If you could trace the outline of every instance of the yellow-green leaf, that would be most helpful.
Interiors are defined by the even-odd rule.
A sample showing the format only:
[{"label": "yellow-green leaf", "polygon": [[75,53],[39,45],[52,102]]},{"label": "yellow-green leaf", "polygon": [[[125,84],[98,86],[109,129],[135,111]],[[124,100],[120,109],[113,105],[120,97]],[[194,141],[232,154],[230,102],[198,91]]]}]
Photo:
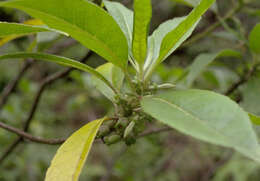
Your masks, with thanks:
[{"label": "yellow-green leaf", "polygon": [[70,137],[68,139],[58,150],[47,172],[46,176],[45,181],[77,181],[78,179],[87,157],[98,130],[105,118],[96,120],[89,123],[77,131]]},{"label": "yellow-green leaf", "polygon": [[10,41],[20,37],[34,33],[47,31],[51,31],[47,27],[43,27],[40,25],[44,25],[42,21],[37,19],[31,19],[26,21],[22,24],[14,23],[0,22],[0,38],[1,36],[0,42],[0,46],[2,46]]},{"label": "yellow-green leaf", "polygon": [[249,42],[250,48],[254,53],[259,54],[260,54],[260,40],[259,42],[260,35],[260,23],[256,25],[251,32],[249,36]]},{"label": "yellow-green leaf", "polygon": [[[121,89],[123,84],[124,78],[124,73],[119,67],[115,66],[111,63],[107,63],[98,67],[96,70],[98,72],[102,75],[110,82],[112,86],[120,92]],[[115,102],[115,92],[107,85],[102,81],[96,77],[94,76],[92,76],[92,81],[95,87],[105,96],[113,102]]]},{"label": "yellow-green leaf", "polygon": [[260,117],[256,115],[250,113],[248,114],[250,119],[252,123],[256,125],[260,125]]}]

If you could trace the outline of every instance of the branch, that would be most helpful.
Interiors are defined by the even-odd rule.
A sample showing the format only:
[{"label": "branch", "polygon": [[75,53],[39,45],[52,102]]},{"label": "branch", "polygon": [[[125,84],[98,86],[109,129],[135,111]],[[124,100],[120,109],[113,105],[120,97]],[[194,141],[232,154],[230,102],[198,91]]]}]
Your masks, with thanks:
[{"label": "branch", "polygon": [[154,134],[158,134],[164,132],[172,131],[173,129],[169,127],[163,127],[165,128],[160,128],[152,130],[147,131],[139,135],[138,138],[140,138],[148,136]]},{"label": "branch", "polygon": [[252,68],[240,78],[240,80],[232,85],[231,86],[225,93],[225,95],[229,96],[235,92],[240,86],[247,82],[248,82],[248,81],[254,74],[257,70],[258,66],[260,66],[260,64],[254,64],[256,65],[252,66]]},{"label": "branch", "polygon": [[9,97],[15,90],[19,82],[26,72],[30,67],[32,64],[32,60],[26,60],[22,67],[20,71],[15,78],[8,83],[5,87],[0,98],[0,111],[6,103]]},{"label": "branch", "polygon": [[233,155],[233,151],[228,151],[219,161],[215,162],[215,164],[211,166],[210,167],[206,173],[205,173],[201,179],[201,181],[209,181],[219,168],[220,168],[224,165],[229,161],[230,161]]},{"label": "branch", "polygon": [[21,130],[10,126],[1,122],[0,123],[0,127],[18,135],[19,136],[24,138],[33,142],[44,144],[55,145],[61,144],[66,140],[64,139],[45,139],[34,136],[32,136],[32,135],[25,132]]},{"label": "branch", "polygon": [[[185,47],[190,45],[202,39],[208,35],[209,34],[213,32],[217,27],[221,26],[221,22],[219,21],[217,21],[202,32],[197,34],[194,36],[189,40],[182,44],[184,45],[181,46]],[[230,18],[235,14],[241,10],[243,6],[240,3],[238,6],[230,10],[222,19],[224,21],[225,21]]]},{"label": "branch", "polygon": [[[58,80],[66,76],[73,70],[75,70],[72,68],[68,68],[64,70],[49,76],[45,78],[42,82],[34,99],[31,109],[27,118],[25,121],[24,128],[23,126],[23,131],[26,132],[28,131],[29,127],[37,109],[42,95],[46,88],[48,86]],[[19,144],[23,141],[23,137],[21,136],[20,136],[10,145],[0,158],[0,164],[10,155]],[[85,57],[80,60],[80,62],[85,62],[89,57],[93,55],[93,52],[91,51],[87,53]]]}]

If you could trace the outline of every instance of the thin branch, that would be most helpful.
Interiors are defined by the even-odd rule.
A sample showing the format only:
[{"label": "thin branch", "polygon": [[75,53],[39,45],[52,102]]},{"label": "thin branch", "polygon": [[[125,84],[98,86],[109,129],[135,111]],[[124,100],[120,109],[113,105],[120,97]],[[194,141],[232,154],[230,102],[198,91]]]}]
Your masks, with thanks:
[{"label": "thin branch", "polygon": [[[24,128],[23,126],[23,131],[26,132],[28,131],[29,127],[37,109],[41,98],[44,91],[45,91],[46,87],[58,80],[66,76],[73,70],[75,70],[72,68],[68,68],[64,70],[49,76],[44,79],[40,85],[33,102],[31,109],[27,118],[25,121]],[[23,140],[23,138],[24,137],[20,136],[10,145],[0,158],[0,164],[6,159]],[[85,62],[89,57],[93,55],[93,52],[91,51],[87,53],[86,56],[81,59],[80,62]]]},{"label": "thin branch", "polygon": [[19,136],[24,138],[30,141],[43,144],[56,145],[61,144],[66,140],[64,139],[44,139],[39,137],[33,136],[32,135],[25,132],[21,130],[10,126],[4,123],[0,122],[0,127],[18,135]]},{"label": "thin branch", "polygon": [[161,128],[147,131],[139,135],[138,138],[140,138],[155,134],[158,134],[164,132],[172,131],[173,129],[169,127],[163,127],[165,128]]},{"label": "thin branch", "polygon": [[108,163],[106,165],[106,174],[105,174],[101,177],[100,181],[109,181],[113,175],[113,170],[117,162],[122,156],[126,151],[127,150],[125,146],[118,152],[114,154],[116,155],[112,156],[112,158],[109,158]]},{"label": "thin branch", "polygon": [[0,97],[0,111],[6,103],[9,97],[15,90],[19,82],[23,76],[30,67],[32,64],[32,60],[26,60],[22,67],[20,71],[15,78],[8,83],[4,89],[1,96]]},{"label": "thin branch", "polygon": [[[211,33],[217,28],[222,25],[220,21],[217,21],[202,32],[199,33],[194,36],[189,40],[182,44],[184,45],[181,46],[185,47],[190,45],[202,39]],[[230,18],[242,9],[242,5],[240,3],[238,6],[230,10],[222,19],[224,21],[225,21]]]},{"label": "thin branch", "polygon": [[254,74],[257,70],[258,66],[260,66],[260,64],[254,64],[256,65],[252,66],[252,68],[240,78],[240,80],[232,85],[231,86],[225,93],[225,95],[229,96],[235,92],[238,88],[249,80]]},{"label": "thin branch", "polygon": [[203,176],[201,179],[201,181],[208,181],[214,176],[214,172],[215,174],[217,170],[227,163],[231,159],[233,155],[233,151],[228,151],[226,155],[222,157],[219,161],[215,162],[215,164],[211,166],[208,170]]}]

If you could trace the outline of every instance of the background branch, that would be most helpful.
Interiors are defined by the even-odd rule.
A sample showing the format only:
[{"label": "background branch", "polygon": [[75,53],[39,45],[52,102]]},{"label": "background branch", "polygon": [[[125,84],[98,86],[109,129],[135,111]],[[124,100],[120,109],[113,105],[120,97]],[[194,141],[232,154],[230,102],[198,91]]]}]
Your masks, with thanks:
[{"label": "background branch", "polygon": [[[29,127],[34,116],[38,106],[43,93],[47,87],[48,86],[53,83],[60,79],[65,77],[66,76],[73,70],[75,70],[72,68],[68,68],[63,71],[58,72],[51,75],[45,78],[40,85],[35,97],[30,111],[23,127],[23,131],[26,132],[28,131]],[[0,158],[0,164],[8,157],[23,140],[23,136],[19,136],[7,149],[2,155]],[[90,51],[80,60],[80,62],[84,62],[89,59],[89,57],[93,55],[93,53],[94,52]]]}]

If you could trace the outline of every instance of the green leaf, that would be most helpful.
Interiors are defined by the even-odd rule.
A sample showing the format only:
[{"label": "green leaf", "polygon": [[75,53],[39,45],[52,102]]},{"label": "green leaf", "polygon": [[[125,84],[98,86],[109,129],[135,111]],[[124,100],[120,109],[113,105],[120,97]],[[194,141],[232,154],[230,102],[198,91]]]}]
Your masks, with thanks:
[{"label": "green leaf", "polygon": [[199,4],[200,0],[170,0],[172,1],[186,5],[193,7],[197,6]]},{"label": "green leaf", "polygon": [[[112,86],[119,91],[121,90],[123,83],[124,79],[124,75],[123,71],[119,68],[110,63],[106,63],[98,67],[96,70],[97,71],[105,77],[110,82]],[[112,89],[106,85],[103,81],[100,80],[95,77],[92,77],[93,82],[96,88],[105,96],[113,102],[115,102],[115,96],[116,96]]]},{"label": "green leaf", "polygon": [[260,147],[258,143],[256,135],[253,129],[247,113],[242,110],[236,103],[227,97],[213,92],[202,90],[186,90],[182,91],[171,91],[155,96],[147,96],[142,99],[141,104],[144,111],[162,122],[186,134],[207,142],[219,145],[233,148],[250,158],[260,162]]},{"label": "green leaf", "polygon": [[[161,24],[153,33],[149,38],[148,40],[149,44],[148,51],[148,57],[146,60],[144,67],[145,71],[149,71],[149,67],[151,67],[155,66],[157,60],[160,54],[160,52],[161,44],[166,35],[172,31],[182,22],[187,18],[185,17],[181,17],[179,18],[175,18],[171,20],[169,20]],[[195,28],[195,26],[198,24],[196,23],[185,35],[183,41],[189,37]]]},{"label": "green leaf", "polygon": [[107,60],[124,69],[125,69],[127,65],[128,53],[127,41],[123,33],[118,25],[110,15],[105,11],[101,8],[90,2],[85,0],[54,0],[46,0],[42,1],[36,0],[12,0],[14,1],[1,2],[0,6],[7,7],[16,8],[26,12],[32,16],[42,20],[44,23],[50,27],[67,33],[75,39]]},{"label": "green leaf", "polygon": [[46,176],[45,181],[77,181],[86,160],[95,138],[98,130],[105,118],[96,120],[89,123],[84,126],[70,136],[62,146],[58,150],[55,156],[52,161],[51,165],[48,170]]},{"label": "green leaf", "polygon": [[49,31],[49,29],[47,28],[36,26],[29,25],[23,24],[14,23],[0,22],[0,37],[4,37],[12,35],[13,36],[22,36],[31,34],[39,32]]},{"label": "green leaf", "polygon": [[210,53],[200,54],[194,61],[188,69],[188,73],[184,81],[186,86],[189,87],[191,87],[194,81],[205,68],[216,59],[222,57],[235,57],[240,58],[242,57],[241,53],[233,50],[227,49],[225,50],[221,50],[220,52],[216,53]]},{"label": "green leaf", "polygon": [[[171,1],[185,5],[192,7],[196,7],[200,2],[200,0],[171,0]],[[211,7],[211,11],[212,10],[216,12],[217,12],[217,5],[216,3]]]},{"label": "green leaf", "polygon": [[41,53],[32,53],[22,52],[20,53],[14,53],[2,55],[0,56],[0,60],[9,59],[24,58],[22,59],[30,58],[43,60],[56,63],[61,65],[78,69],[89,73],[95,76],[100,80],[107,84],[113,91],[114,89],[110,82],[101,74],[91,67],[88,66],[77,61],[64,57],[49,54]]},{"label": "green leaf", "polygon": [[157,59],[158,63],[162,62],[168,56],[181,45],[181,43],[187,39],[188,38],[187,33],[188,31],[189,33],[191,29],[194,29],[194,25],[199,21],[201,17],[207,10],[215,1],[216,0],[201,0],[200,4],[195,8],[194,9],[175,29],[167,34],[164,38],[161,45],[159,58]]},{"label": "green leaf", "polygon": [[256,77],[254,77],[252,78],[242,86],[241,87],[241,93],[243,98],[241,104],[241,105],[246,111],[256,115],[259,115],[260,117],[260,98],[259,94],[260,90],[260,78]]},{"label": "green leaf", "polygon": [[253,114],[249,113],[249,116],[252,123],[256,125],[260,125],[260,117]]},{"label": "green leaf", "polygon": [[120,3],[116,2],[112,2],[105,0],[104,3],[104,4],[108,11],[112,16],[118,24],[125,35],[128,43],[128,47],[129,49],[128,53],[131,53],[132,40],[133,26],[133,12],[124,6]]},{"label": "green leaf", "polygon": [[260,43],[259,38],[260,40],[260,23],[256,25],[251,32],[249,36],[249,41],[250,49],[255,53],[260,54]]},{"label": "green leaf", "polygon": [[133,40],[132,48],[133,52],[133,55],[135,59],[139,64],[141,66],[143,65],[145,60],[147,56],[147,38],[148,36],[150,23],[152,15],[152,11],[151,0],[135,0],[134,3],[134,21]]},{"label": "green leaf", "polygon": [[[160,43],[160,50],[158,58],[157,57],[157,53],[155,53],[155,57],[156,59],[153,64],[146,73],[145,78],[146,81],[151,75],[151,74],[157,66],[178,48],[191,34],[201,17],[207,10],[215,1],[216,0],[201,0],[199,4],[196,8],[194,8],[192,12],[182,20],[182,19],[173,20],[166,24],[162,26],[160,31],[164,31],[162,33],[158,33],[161,40],[162,36],[164,36]],[[167,24],[172,25],[175,27],[173,28],[167,28]],[[170,29],[171,31],[169,32],[166,31]]]},{"label": "green leaf", "polygon": [[40,32],[51,31],[55,31],[46,27],[41,26],[39,26],[44,24],[40,21],[35,19],[25,21],[23,24],[16,23],[0,22],[0,46],[2,46],[10,41],[20,37],[36,33]]}]

